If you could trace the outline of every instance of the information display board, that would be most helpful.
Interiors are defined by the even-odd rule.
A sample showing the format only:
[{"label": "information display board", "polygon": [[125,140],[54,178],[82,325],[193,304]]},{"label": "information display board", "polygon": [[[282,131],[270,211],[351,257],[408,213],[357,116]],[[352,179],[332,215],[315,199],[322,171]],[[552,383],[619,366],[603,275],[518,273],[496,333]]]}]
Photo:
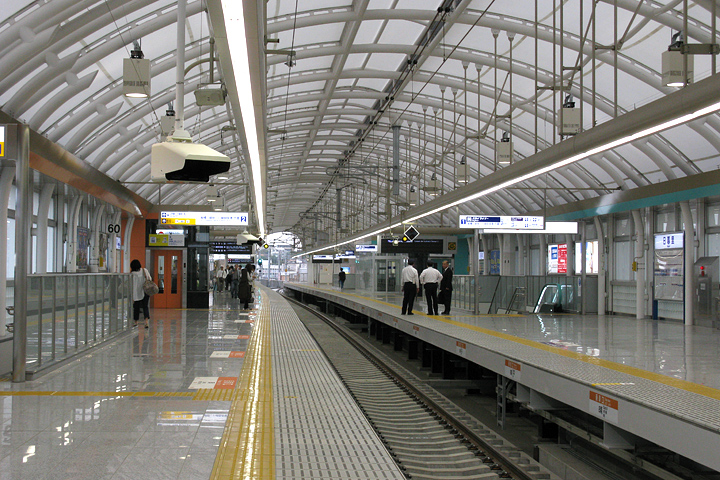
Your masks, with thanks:
[{"label": "information display board", "polygon": [[540,216],[490,216],[468,215],[459,215],[459,228],[486,229],[509,229],[532,230],[542,230],[544,227],[544,217]]},{"label": "information display board", "polygon": [[377,253],[378,251],[378,246],[376,245],[356,245],[356,252],[359,253]]},{"label": "information display board", "polygon": [[210,254],[237,254],[252,255],[252,244],[244,245],[239,245],[234,242],[210,242]]},{"label": "information display board", "polygon": [[554,274],[567,273],[567,244],[558,244],[554,245],[548,245],[548,269],[547,267],[548,274]]},{"label": "information display board", "polygon": [[392,239],[382,239],[380,244],[381,248],[381,253],[431,253],[440,254],[444,253],[444,241],[441,239],[437,240],[433,239],[417,239],[412,242],[399,242],[395,245]]},{"label": "information display board", "polygon": [[160,224],[164,226],[169,225],[187,225],[210,226],[241,226],[249,224],[249,216],[247,212],[161,212],[160,217]]},{"label": "information display board", "polygon": [[334,256],[332,255],[313,255],[312,258],[312,262],[315,263],[333,263],[334,261]]},{"label": "information display board", "polygon": [[678,232],[676,233],[668,233],[656,234],[654,239],[655,247],[654,270],[654,298],[658,300],[663,300],[684,301],[684,232]]}]

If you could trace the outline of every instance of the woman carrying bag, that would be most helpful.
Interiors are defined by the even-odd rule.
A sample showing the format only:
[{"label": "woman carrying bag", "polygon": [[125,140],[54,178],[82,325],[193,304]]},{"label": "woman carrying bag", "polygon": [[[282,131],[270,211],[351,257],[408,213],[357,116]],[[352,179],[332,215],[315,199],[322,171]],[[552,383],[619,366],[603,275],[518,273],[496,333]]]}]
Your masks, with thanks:
[{"label": "woman carrying bag", "polygon": [[156,293],[158,288],[152,281],[152,279],[147,269],[143,268],[139,260],[133,259],[130,265],[131,269],[133,305],[133,310],[134,326],[138,325],[140,310],[142,307],[145,321],[145,328],[149,329],[149,300],[150,296]]}]

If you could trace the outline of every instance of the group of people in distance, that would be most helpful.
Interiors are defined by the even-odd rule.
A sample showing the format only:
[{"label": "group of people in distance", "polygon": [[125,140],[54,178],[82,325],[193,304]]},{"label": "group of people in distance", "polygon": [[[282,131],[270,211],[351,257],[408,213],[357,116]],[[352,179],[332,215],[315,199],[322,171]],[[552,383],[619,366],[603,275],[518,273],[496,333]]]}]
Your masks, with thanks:
[{"label": "group of people in distance", "polygon": [[231,266],[227,267],[219,266],[216,271],[215,278],[214,290],[220,292],[226,290],[230,292],[232,298],[237,298],[244,304],[243,308],[248,310],[249,304],[254,301],[253,297],[255,274],[256,268],[254,264],[249,263],[243,268]]},{"label": "group of people in distance", "polygon": [[[407,266],[402,271],[401,277],[403,296],[403,300],[401,314],[413,315],[413,306],[416,295],[420,294],[421,286],[424,286],[426,299],[428,308],[428,315],[439,315],[438,310],[438,303],[444,303],[444,310],[440,315],[449,315],[450,311],[452,295],[452,282],[453,272],[448,261],[443,261],[442,265],[443,269],[442,273],[437,270],[432,262],[428,262],[427,267],[419,274],[414,266],[415,261],[410,259]],[[438,299],[438,291],[440,295],[440,299]]]}]

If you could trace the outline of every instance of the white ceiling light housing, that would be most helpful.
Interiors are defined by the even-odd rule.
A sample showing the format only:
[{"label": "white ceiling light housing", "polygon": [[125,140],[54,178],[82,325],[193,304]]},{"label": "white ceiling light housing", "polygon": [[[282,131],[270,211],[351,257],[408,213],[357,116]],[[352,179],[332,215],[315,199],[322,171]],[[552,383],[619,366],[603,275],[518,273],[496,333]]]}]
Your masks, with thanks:
[{"label": "white ceiling light housing", "polygon": [[131,52],[131,57],[123,59],[123,93],[126,97],[135,98],[144,98],[149,97],[151,89],[150,66],[150,60],[144,58],[144,54],[136,41],[134,48]]}]

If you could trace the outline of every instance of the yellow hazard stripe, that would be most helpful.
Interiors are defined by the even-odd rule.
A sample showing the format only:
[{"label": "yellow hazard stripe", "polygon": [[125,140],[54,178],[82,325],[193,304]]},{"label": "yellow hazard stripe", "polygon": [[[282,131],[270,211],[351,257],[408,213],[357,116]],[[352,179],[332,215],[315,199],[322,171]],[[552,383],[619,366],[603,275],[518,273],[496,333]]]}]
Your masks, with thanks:
[{"label": "yellow hazard stripe", "polygon": [[211,476],[211,480],[240,479],[275,479],[272,386],[271,340],[270,313],[268,308],[261,308],[247,349],[238,383],[236,387],[230,411]]}]

